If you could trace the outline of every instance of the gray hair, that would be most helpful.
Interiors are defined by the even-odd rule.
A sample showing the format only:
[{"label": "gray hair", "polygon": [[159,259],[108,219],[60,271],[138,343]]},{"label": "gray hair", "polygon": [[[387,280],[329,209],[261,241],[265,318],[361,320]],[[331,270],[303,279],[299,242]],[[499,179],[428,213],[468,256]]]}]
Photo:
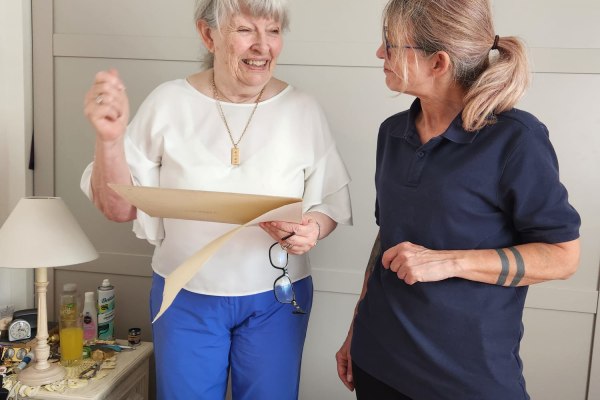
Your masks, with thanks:
[{"label": "gray hair", "polygon": [[[282,31],[289,29],[289,19],[287,7],[287,0],[196,0],[195,12],[194,13],[195,22],[201,21],[205,21],[211,28],[221,30],[231,17],[240,13],[245,12],[255,17],[271,18],[281,23]],[[211,68],[214,63],[214,55],[208,52],[204,58],[203,62],[206,68]]]},{"label": "gray hair", "polygon": [[455,82],[466,89],[465,104],[462,114],[464,128],[468,131],[476,131],[494,122],[494,115],[513,108],[524,93],[529,83],[530,77],[527,57],[524,44],[516,37],[501,37],[495,42],[495,33],[489,0],[390,0],[384,9],[383,18],[388,30],[390,41],[399,46],[392,54],[405,67],[398,73],[407,83],[406,50],[401,46],[410,44],[421,48],[427,53],[433,54],[438,51],[445,51],[450,58]]}]

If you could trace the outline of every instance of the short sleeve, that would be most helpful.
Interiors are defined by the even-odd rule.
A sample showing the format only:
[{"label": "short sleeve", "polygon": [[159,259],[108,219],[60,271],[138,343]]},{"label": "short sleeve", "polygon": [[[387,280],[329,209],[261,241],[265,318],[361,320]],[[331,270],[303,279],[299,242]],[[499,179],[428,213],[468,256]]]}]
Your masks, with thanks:
[{"label": "short sleeve", "polygon": [[507,214],[512,216],[512,222],[523,243],[541,242],[546,243],[558,243],[573,240],[579,237],[580,218],[577,212],[568,201],[568,192],[559,179],[559,169],[556,154],[549,139],[547,128],[542,123],[538,126],[523,134],[520,141],[509,156],[500,180],[499,191],[500,203]]}]

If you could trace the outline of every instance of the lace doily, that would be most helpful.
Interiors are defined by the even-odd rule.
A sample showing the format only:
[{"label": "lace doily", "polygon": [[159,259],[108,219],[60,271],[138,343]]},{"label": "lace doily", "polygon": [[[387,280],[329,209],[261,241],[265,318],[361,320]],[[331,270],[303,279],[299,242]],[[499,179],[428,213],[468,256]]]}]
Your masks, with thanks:
[{"label": "lace doily", "polygon": [[45,385],[33,387],[25,385],[18,381],[18,376],[13,374],[4,378],[3,387],[9,390],[8,400],[39,396],[43,397],[42,391],[63,393],[70,389],[76,389],[84,387],[88,385],[90,381],[101,379],[108,375],[112,369],[116,368],[116,356],[103,361],[99,370],[94,377],[87,379],[80,379],[79,376],[85,370],[93,366],[96,362],[91,359],[86,359],[76,366],[65,367],[67,373],[64,379]]}]

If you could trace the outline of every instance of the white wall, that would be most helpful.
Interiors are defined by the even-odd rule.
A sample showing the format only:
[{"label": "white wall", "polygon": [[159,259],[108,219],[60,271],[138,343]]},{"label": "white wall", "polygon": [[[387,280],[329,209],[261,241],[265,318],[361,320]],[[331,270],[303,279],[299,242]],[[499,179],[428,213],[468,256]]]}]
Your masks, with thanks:
[{"label": "white wall", "polygon": [[[522,348],[528,387],[535,400],[585,400],[589,382],[589,400],[600,399],[600,351],[593,351],[600,339],[598,317],[598,280],[600,221],[598,210],[600,202],[600,120],[597,115],[600,102],[600,35],[596,21],[600,19],[599,0],[495,0],[496,32],[503,36],[515,34],[524,37],[531,50],[534,69],[534,84],[520,106],[546,122],[558,153],[562,177],[571,194],[572,202],[583,216],[581,269],[572,279],[533,286],[529,293],[525,315],[525,335]],[[316,96],[325,109],[340,150],[350,169],[355,226],[340,228],[311,252],[316,293],[304,355],[301,395],[302,400],[353,399],[336,378],[334,355],[345,335],[361,283],[364,269],[376,230],[373,217],[374,188],[373,183],[375,142],[378,124],[386,117],[409,106],[410,97],[394,97],[384,86],[381,62],[373,55],[381,40],[381,11],[386,0],[292,0],[292,25],[276,75]],[[43,88],[36,92],[36,102],[45,99],[36,110],[36,121],[41,112],[51,114],[45,127],[51,132],[56,148],[45,147],[49,162],[41,172],[49,172],[50,178],[35,181],[53,189],[66,200],[101,254],[100,260],[63,278],[72,280],[78,273],[97,274],[80,282],[96,282],[99,276],[121,277],[118,286],[125,287],[135,275],[135,285],[143,293],[128,299],[130,304],[139,303],[140,311],[129,315],[144,320],[147,306],[141,300],[148,284],[150,248],[134,238],[129,225],[108,223],[81,194],[77,183],[82,170],[92,157],[93,135],[81,111],[81,100],[96,70],[116,66],[125,78],[134,111],[147,93],[160,81],[185,76],[198,68],[200,45],[189,15],[193,0],[178,1],[176,6],[162,0],[127,0],[104,0],[96,3],[77,0],[37,0],[48,20],[49,30],[41,39],[49,41],[47,58],[35,65],[46,68]]]},{"label": "white wall", "polygon": [[[32,173],[28,171],[29,149],[31,139],[32,123],[31,38],[31,5],[29,0],[1,0],[0,5],[0,223],[3,223],[21,197],[31,195],[32,181]],[[0,269],[0,306],[13,304],[17,309],[31,307],[33,303],[32,276],[31,271],[24,270]]]}]

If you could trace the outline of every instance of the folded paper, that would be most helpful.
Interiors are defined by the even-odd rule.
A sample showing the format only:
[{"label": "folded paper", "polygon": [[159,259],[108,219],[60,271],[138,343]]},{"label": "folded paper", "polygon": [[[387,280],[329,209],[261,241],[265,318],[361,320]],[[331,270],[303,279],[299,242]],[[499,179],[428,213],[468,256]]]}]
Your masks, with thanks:
[{"label": "folded paper", "polygon": [[256,225],[261,222],[280,221],[300,223],[302,219],[302,199],[298,198],[204,191],[109,184],[112,189],[135,207],[153,217],[194,220],[226,223],[240,225],[215,239],[185,261],[166,278],[163,293],[163,298],[160,309],[153,321],[154,322],[165,312],[172,303],[177,295],[200,269],[205,262],[229,240],[244,227]]}]

